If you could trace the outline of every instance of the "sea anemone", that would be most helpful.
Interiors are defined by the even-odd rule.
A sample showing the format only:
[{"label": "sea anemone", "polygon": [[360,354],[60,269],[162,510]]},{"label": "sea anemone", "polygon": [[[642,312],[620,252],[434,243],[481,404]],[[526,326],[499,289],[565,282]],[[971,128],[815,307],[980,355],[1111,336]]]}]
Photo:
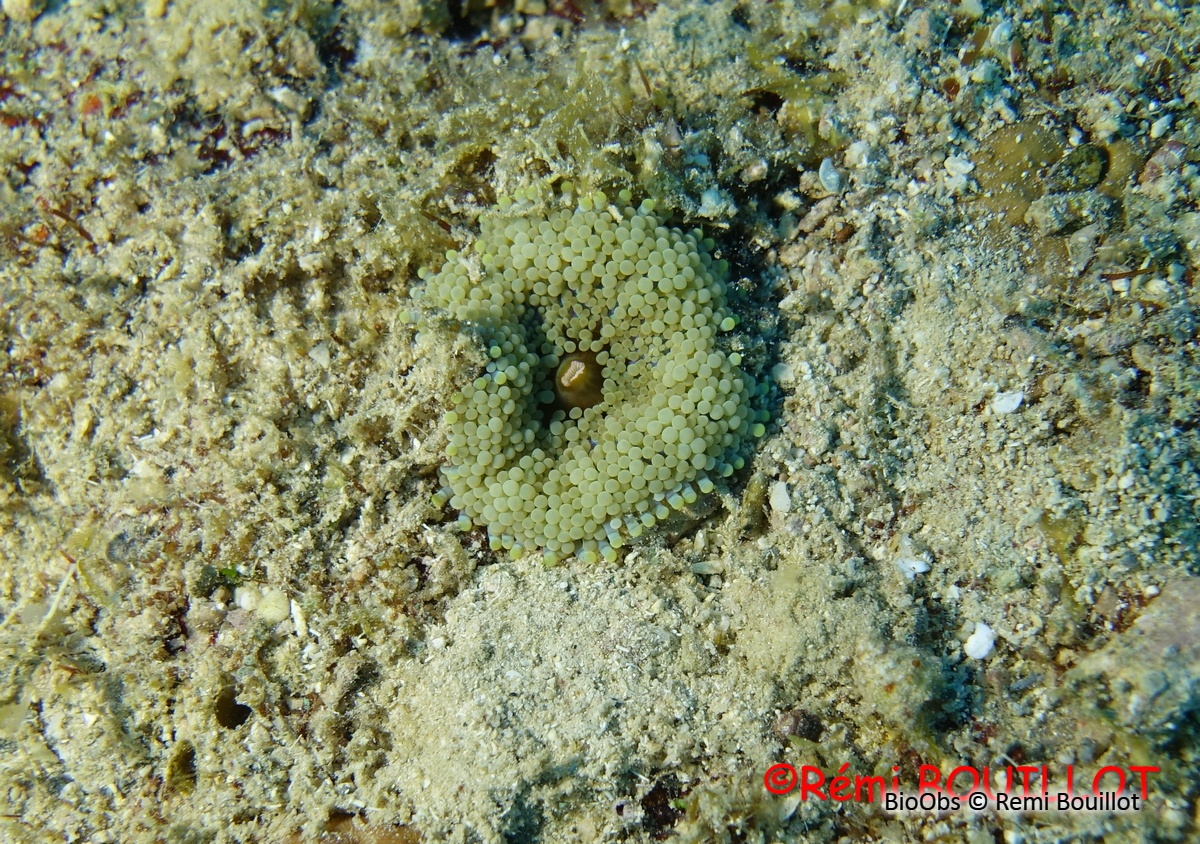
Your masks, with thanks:
[{"label": "sea anemone", "polygon": [[581,197],[574,207],[539,213],[532,199],[504,200],[481,220],[481,231],[471,249],[449,252],[439,273],[422,270],[424,301],[477,337],[489,360],[483,373],[454,396],[445,419],[450,435],[443,475],[464,524],[486,526],[493,547],[518,553],[539,548],[552,561],[577,552],[582,560],[615,559],[622,544],[714,488],[714,478],[728,476],[743,465],[744,444],[762,435],[765,413],[751,408],[756,384],[740,369],[741,355],[725,350],[718,336],[736,326],[725,304],[726,263],[711,258],[712,242],[693,232],[666,227],[649,200],[634,208],[626,191],[617,205],[601,194]]}]

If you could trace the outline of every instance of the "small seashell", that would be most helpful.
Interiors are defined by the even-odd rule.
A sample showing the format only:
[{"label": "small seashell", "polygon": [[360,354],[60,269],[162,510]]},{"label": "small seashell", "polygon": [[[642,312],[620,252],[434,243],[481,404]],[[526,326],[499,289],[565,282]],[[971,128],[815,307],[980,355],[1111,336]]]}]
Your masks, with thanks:
[{"label": "small seashell", "polygon": [[1186,145],[1174,140],[1169,140],[1163,144],[1150,156],[1139,175],[1138,180],[1139,184],[1146,185],[1157,181],[1167,174],[1177,172],[1183,161],[1186,153]]},{"label": "small seashell", "polygon": [[822,160],[818,170],[818,178],[822,186],[828,191],[832,193],[837,193],[841,188],[842,182],[842,178],[829,156]]}]

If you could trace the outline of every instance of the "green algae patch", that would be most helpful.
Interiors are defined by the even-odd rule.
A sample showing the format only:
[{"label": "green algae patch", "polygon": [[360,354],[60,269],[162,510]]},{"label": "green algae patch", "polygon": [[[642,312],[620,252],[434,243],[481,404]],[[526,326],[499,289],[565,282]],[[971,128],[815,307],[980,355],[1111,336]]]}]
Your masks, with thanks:
[{"label": "green algae patch", "polygon": [[[723,350],[719,337],[737,325],[725,304],[727,267],[711,257],[712,244],[699,234],[666,227],[649,200],[634,208],[625,192],[616,206],[601,194],[579,198],[577,206],[542,213],[532,201],[502,202],[497,212],[482,219],[480,236],[470,251],[449,253],[439,274],[426,273],[424,300],[474,335],[488,360],[484,372],[455,396],[445,420],[450,432],[444,476],[464,521],[487,527],[493,547],[518,553],[539,548],[552,561],[578,552],[583,560],[616,559],[616,549],[706,492],[743,465],[746,445],[763,434],[762,413],[751,406],[758,388],[740,368],[741,355]],[[597,381],[585,406],[571,395],[577,378]]]}]

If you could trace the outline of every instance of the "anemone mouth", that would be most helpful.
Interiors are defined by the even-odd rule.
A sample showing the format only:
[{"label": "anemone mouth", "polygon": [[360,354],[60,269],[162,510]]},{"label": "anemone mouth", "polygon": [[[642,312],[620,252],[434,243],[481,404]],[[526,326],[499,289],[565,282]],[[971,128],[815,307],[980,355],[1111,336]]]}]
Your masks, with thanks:
[{"label": "anemone mouth", "polygon": [[587,409],[602,403],[604,396],[604,366],[598,362],[596,352],[587,351],[568,354],[562,360],[556,369],[554,379],[555,407],[568,411],[573,408]]},{"label": "anemone mouth", "polygon": [[540,549],[549,560],[577,554],[585,561],[616,558],[616,549],[713,488],[714,478],[727,477],[743,464],[743,444],[763,434],[752,405],[756,384],[740,370],[740,355],[726,351],[717,336],[734,325],[725,305],[725,265],[711,257],[712,244],[699,234],[666,227],[650,204],[613,206],[600,196],[580,198],[577,208],[545,212],[531,202],[501,204],[501,213],[484,217],[472,254],[447,253],[447,263],[437,275],[425,273],[427,298],[454,319],[477,325],[490,359],[483,374],[457,396],[447,420],[451,432],[443,474],[462,521],[487,527],[493,547],[517,553]]}]

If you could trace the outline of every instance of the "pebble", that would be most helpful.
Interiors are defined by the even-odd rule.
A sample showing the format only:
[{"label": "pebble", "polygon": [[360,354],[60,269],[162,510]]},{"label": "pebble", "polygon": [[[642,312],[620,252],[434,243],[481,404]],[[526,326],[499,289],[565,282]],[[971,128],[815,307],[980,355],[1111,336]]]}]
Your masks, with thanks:
[{"label": "pebble", "polygon": [[970,173],[975,169],[975,165],[968,159],[960,156],[950,156],[945,160],[944,165],[947,172],[952,176],[965,176]]},{"label": "pebble", "polygon": [[1045,188],[1048,193],[1061,193],[1091,189],[1100,183],[1103,179],[1108,167],[1108,153],[1102,148],[1093,144],[1083,144],[1073,149],[1049,169],[1045,181]]},{"label": "pebble", "polygon": [[1168,114],[1159,118],[1152,123],[1150,127],[1149,134],[1152,139],[1159,139],[1171,129],[1173,119],[1172,115]]},{"label": "pebble", "polygon": [[5,14],[9,19],[23,23],[31,22],[44,10],[45,0],[2,0],[2,7]]},{"label": "pebble", "polygon": [[1072,192],[1063,194],[1049,194],[1031,203],[1024,217],[1025,222],[1031,225],[1041,235],[1058,235],[1067,234],[1094,223],[1098,223],[1106,229],[1117,213],[1117,203],[1110,198],[1096,192]]}]

